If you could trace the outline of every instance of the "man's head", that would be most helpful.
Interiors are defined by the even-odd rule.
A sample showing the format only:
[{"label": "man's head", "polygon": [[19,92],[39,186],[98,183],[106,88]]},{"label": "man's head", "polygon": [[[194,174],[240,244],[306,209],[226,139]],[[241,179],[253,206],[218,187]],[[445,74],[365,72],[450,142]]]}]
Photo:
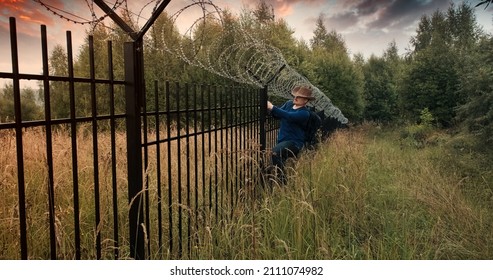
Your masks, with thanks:
[{"label": "man's head", "polygon": [[297,86],[295,87],[294,87],[291,94],[294,96],[295,104],[301,106],[303,106],[311,100],[314,100],[315,98],[313,95],[312,90],[307,87]]}]

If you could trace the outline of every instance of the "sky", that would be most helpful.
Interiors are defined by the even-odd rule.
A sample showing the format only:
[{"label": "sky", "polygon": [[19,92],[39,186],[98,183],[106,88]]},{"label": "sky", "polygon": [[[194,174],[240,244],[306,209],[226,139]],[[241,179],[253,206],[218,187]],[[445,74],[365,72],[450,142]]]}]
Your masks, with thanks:
[{"label": "sky", "polygon": [[[452,2],[457,5],[463,1],[455,0],[264,0],[267,4],[272,6],[276,17],[285,19],[287,23],[293,30],[296,38],[308,41],[312,38],[317,18],[323,13],[327,30],[333,30],[342,35],[351,54],[361,53],[366,59],[373,54],[381,57],[391,41],[395,41],[401,55],[409,48],[409,39],[415,34],[418,22],[423,15],[430,15],[437,10],[446,11]],[[66,45],[66,31],[71,29],[74,46],[82,45],[85,35],[85,31],[90,29],[90,24],[81,24],[92,19],[92,10],[97,17],[105,14],[95,6],[87,5],[93,2],[89,0],[0,0],[0,72],[8,72],[12,71],[10,52],[9,17],[16,17],[21,73],[41,73],[40,34],[40,24],[46,25],[50,48],[57,44]],[[144,25],[157,2],[149,0],[130,0],[127,7],[136,15],[140,15],[139,26]],[[254,9],[260,0],[213,0],[214,4],[221,9],[227,9],[238,15],[245,8]],[[493,34],[493,4],[485,10],[483,6],[475,9],[477,22],[486,32]],[[180,15],[176,22],[188,27],[189,22],[197,18],[198,9],[189,9]],[[172,0],[165,10],[172,15],[194,1],[192,0]],[[473,6],[479,2],[479,0],[465,1]],[[116,0],[105,0],[111,7]]]}]

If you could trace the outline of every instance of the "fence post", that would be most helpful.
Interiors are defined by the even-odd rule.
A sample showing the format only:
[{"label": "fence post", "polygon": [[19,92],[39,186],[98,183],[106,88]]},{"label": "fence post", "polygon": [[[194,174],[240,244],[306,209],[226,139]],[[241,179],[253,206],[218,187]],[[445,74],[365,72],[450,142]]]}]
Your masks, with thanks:
[{"label": "fence post", "polygon": [[275,78],[279,76],[279,75],[286,66],[286,64],[283,64],[270,78],[263,82],[252,72],[249,69],[248,71],[252,76],[264,85],[260,91],[260,149],[262,158],[261,161],[261,171],[265,176],[265,168],[266,154],[265,154],[267,139],[266,123],[267,117],[267,113],[268,91],[268,86]]},{"label": "fence post", "polygon": [[[268,90],[268,86],[266,85],[259,90],[260,97],[259,100],[260,110],[259,114],[260,136],[259,134],[260,142],[260,166],[261,178],[265,178],[266,166],[266,162],[267,160],[265,150],[266,152],[267,138],[266,124],[267,116],[267,112]],[[261,180],[262,184],[265,184],[264,180]]]},{"label": "fence post", "polygon": [[124,48],[125,70],[126,119],[127,154],[128,182],[129,220],[130,257],[136,259],[145,259],[144,240],[144,230],[142,225],[144,221],[143,201],[144,197],[143,192],[142,142],[141,135],[141,108],[144,85],[142,68],[143,64],[141,52],[142,52],[142,41],[135,42],[126,42]]},{"label": "fence post", "polygon": [[268,86],[264,86],[264,87],[260,89],[260,101],[259,99],[260,105],[260,149],[262,153],[265,151],[266,147],[266,126],[267,112],[268,90]]}]

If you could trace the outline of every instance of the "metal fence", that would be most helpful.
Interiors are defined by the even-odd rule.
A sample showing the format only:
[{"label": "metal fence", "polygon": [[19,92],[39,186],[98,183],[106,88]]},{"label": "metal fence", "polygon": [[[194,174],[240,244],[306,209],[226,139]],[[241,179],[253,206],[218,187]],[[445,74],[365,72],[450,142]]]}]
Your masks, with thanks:
[{"label": "metal fence", "polygon": [[[206,86],[157,81],[145,92],[137,77],[144,75],[136,43],[125,43],[125,79],[120,81],[114,78],[112,42],[107,43],[107,70],[104,79],[95,77],[95,51],[93,39],[89,38],[89,78],[75,77],[74,70],[71,32],[67,32],[67,76],[50,76],[46,27],[41,25],[41,40],[43,73],[38,75],[19,73],[19,58],[15,18],[10,18],[11,72],[0,72],[0,78],[12,84],[14,119],[0,121],[1,163],[0,259],[100,259],[145,258],[199,258],[202,243],[199,232],[213,225],[218,225],[231,218],[238,204],[248,201],[262,183],[261,175],[265,149],[274,141],[276,124],[265,115],[266,89],[251,89],[233,86]],[[21,85],[24,80],[38,80],[43,95],[44,118],[40,120],[23,120]],[[53,117],[53,90],[58,85],[63,85],[68,113],[67,117]],[[90,106],[90,112],[81,112],[79,102],[82,95]]]},{"label": "metal fence", "polygon": [[[153,243],[147,242],[147,251],[156,253],[160,258],[170,256],[176,258],[200,256],[200,232],[229,220],[238,204],[253,197],[257,188],[261,186],[261,166],[263,161],[259,136],[261,123],[259,116],[259,91],[237,87],[197,86],[166,82],[162,87],[156,81],[152,94],[148,94],[144,106],[143,127],[143,152],[145,192],[145,235],[157,236]],[[164,99],[163,106],[159,103]],[[148,109],[151,104],[153,109]]]}]

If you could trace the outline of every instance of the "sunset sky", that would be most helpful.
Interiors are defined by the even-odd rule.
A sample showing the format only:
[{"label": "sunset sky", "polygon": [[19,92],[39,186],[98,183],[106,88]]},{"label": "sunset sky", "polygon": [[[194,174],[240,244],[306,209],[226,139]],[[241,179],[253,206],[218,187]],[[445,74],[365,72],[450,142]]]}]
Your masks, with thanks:
[{"label": "sunset sky", "polygon": [[[373,54],[380,56],[391,41],[395,40],[401,54],[405,52],[411,36],[415,35],[417,24],[423,14],[430,15],[437,10],[446,11],[452,2],[458,4],[463,1],[439,0],[266,0],[274,9],[276,17],[282,17],[295,32],[295,37],[308,41],[312,38],[316,19],[322,12],[325,16],[327,30],[334,30],[342,35],[351,54],[362,53],[366,58]],[[40,38],[40,23],[47,26],[51,47],[58,43],[65,47],[66,30],[71,30],[75,46],[83,42],[85,30],[91,29],[89,24],[77,24],[54,14],[35,0],[0,0],[0,49],[9,50],[9,17],[16,17],[19,45],[21,72],[34,73],[41,73]],[[91,8],[87,3],[93,2],[82,0],[42,0],[48,7],[74,21],[84,22],[91,19]],[[155,1],[145,0],[131,0],[128,5],[133,14],[140,14],[139,26],[143,26],[150,13],[155,5]],[[254,8],[259,0],[213,0],[220,9],[228,9],[238,15],[244,7]],[[483,6],[475,9],[477,21],[487,33],[493,33],[493,4],[485,10]],[[166,9],[170,15],[192,2],[192,0],[172,0]],[[11,71],[10,52],[2,51],[0,57],[0,71],[5,72]],[[180,21],[186,22],[196,18],[197,9],[182,14]],[[94,12],[98,16],[104,15],[94,4]],[[106,0],[109,6],[113,6],[116,0]],[[468,2],[473,6],[480,0],[472,0]]]}]

